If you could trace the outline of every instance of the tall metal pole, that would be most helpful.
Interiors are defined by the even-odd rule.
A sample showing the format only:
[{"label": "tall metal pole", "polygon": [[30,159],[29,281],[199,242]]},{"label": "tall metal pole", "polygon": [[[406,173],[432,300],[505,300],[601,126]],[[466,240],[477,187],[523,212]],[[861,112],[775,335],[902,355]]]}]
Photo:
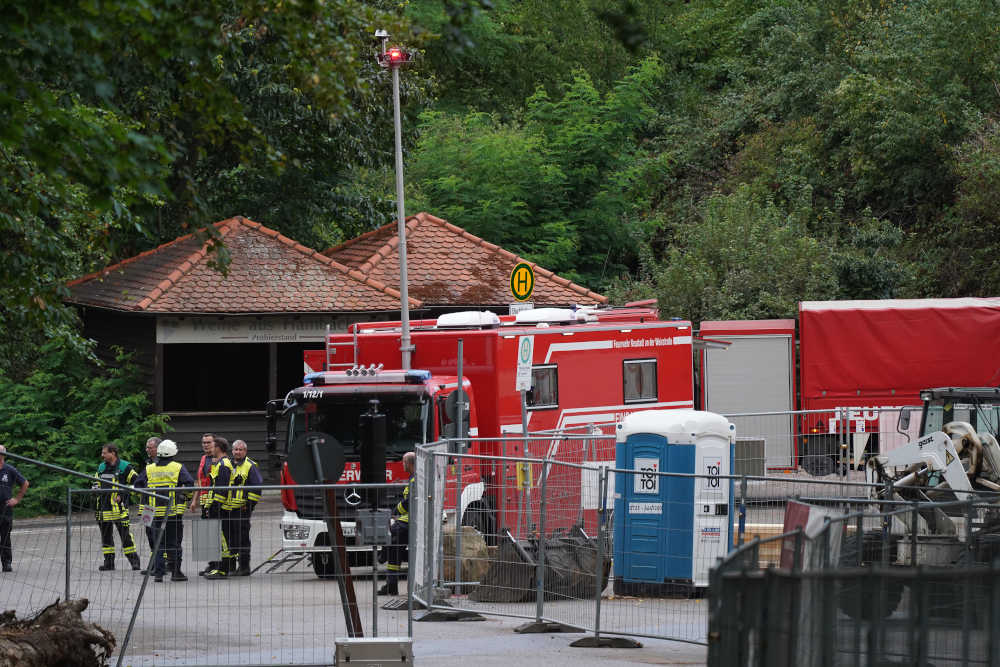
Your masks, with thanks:
[{"label": "tall metal pole", "polygon": [[402,365],[403,370],[409,370],[411,366],[411,352],[408,299],[405,215],[403,184],[403,174],[399,82],[399,64],[391,66],[392,74],[395,141],[395,167],[398,226],[400,275],[401,329],[401,343]]}]

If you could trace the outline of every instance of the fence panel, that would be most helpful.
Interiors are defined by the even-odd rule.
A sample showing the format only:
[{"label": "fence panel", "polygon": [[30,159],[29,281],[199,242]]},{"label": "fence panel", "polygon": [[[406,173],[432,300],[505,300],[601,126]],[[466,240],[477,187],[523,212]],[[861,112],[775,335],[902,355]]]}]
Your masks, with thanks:
[{"label": "fence panel", "polygon": [[[322,497],[331,492],[338,506],[345,505],[345,495],[353,492],[383,507],[395,505],[404,485],[386,485],[266,487],[250,523],[252,575],[211,579],[197,575],[208,563],[195,557],[192,535],[201,518],[192,511],[181,519],[184,532],[182,566],[187,581],[175,580],[168,572],[161,583],[133,568],[123,553],[121,534],[114,528],[114,570],[98,569],[107,563],[93,499],[102,492],[88,488],[65,488],[45,495],[46,516],[14,519],[12,537],[14,555],[12,572],[4,572],[0,596],[0,609],[14,611],[19,618],[30,617],[57,600],[85,598],[90,602],[82,617],[112,632],[118,645],[111,662],[133,665],[250,665],[327,664],[333,661],[334,638],[354,636],[410,637],[405,580],[401,581],[393,610],[382,607],[391,598],[377,595],[376,587],[385,582],[386,564],[378,563],[370,547],[350,552],[355,606],[351,616],[359,622],[354,633],[349,630],[341,589],[347,578],[334,575],[328,549],[310,553],[282,547],[280,490],[294,488],[302,511],[321,523],[330,516],[323,508]],[[15,465],[32,484],[29,495],[65,481],[67,472],[22,457]],[[136,508],[132,508],[127,524],[143,569],[148,567],[152,550]],[[122,652],[137,600],[141,600],[129,640]],[[352,525],[344,523],[351,541]]]},{"label": "fence panel", "polygon": [[[933,665],[1000,665],[997,635],[1000,625],[1000,559],[985,563],[973,561],[996,550],[992,533],[974,533],[971,541],[953,536],[949,541],[868,531],[868,527],[891,524],[894,516],[905,516],[914,509],[887,504],[868,503],[869,512],[853,511],[827,518],[824,528],[800,539],[803,553],[793,568],[763,570],[756,553],[764,543],[753,542],[729,555],[713,572],[709,664],[833,666],[898,664]],[[951,503],[922,503],[920,511],[940,511],[953,517],[978,520],[996,510],[993,503]],[[939,552],[942,547],[955,548],[943,565],[911,564],[903,547],[911,538]],[[921,559],[931,555],[921,547]]]}]

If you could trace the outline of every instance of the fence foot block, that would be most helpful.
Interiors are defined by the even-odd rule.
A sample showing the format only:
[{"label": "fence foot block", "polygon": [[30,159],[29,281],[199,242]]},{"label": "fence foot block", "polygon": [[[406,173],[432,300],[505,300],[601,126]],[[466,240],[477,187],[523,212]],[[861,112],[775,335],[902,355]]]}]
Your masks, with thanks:
[{"label": "fence foot block", "polygon": [[434,609],[427,612],[419,617],[415,617],[413,621],[422,622],[436,622],[459,621],[486,621],[485,617],[473,611],[454,609]]},{"label": "fence foot block", "polygon": [[[392,598],[386,601],[381,607],[382,610],[393,610],[408,609],[408,600],[404,596],[403,598]],[[427,608],[423,603],[418,600],[414,599],[412,605],[414,610],[423,610]]]},{"label": "fence foot block", "polygon": [[569,646],[573,647],[596,648],[642,648],[643,645],[638,641],[625,637],[609,637],[603,636],[599,637],[589,636],[573,641]]},{"label": "fence foot block", "polygon": [[520,625],[513,630],[517,633],[529,634],[540,633],[580,633],[586,631],[581,628],[553,621],[533,621]]}]

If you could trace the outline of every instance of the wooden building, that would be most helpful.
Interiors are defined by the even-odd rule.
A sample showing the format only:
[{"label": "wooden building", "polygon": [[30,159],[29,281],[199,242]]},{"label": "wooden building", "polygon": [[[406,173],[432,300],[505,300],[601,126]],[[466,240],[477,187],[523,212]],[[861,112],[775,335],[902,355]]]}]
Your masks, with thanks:
[{"label": "wooden building", "polygon": [[[112,359],[111,346],[120,346],[133,353],[156,410],[170,416],[170,437],[178,442],[181,462],[192,463],[200,457],[200,437],[205,431],[248,441],[252,457],[264,461],[264,404],[302,383],[304,349],[322,349],[325,330],[344,331],[351,322],[400,319],[399,270],[396,224],[390,224],[320,253],[251,220],[235,217],[215,224],[232,260],[225,276],[211,266],[211,254],[193,234],[185,236],[70,283],[70,302],[78,307],[84,324],[84,335],[97,341],[102,358]],[[409,306],[414,319],[456,310],[489,309],[506,312],[511,301],[508,283],[510,272],[522,259],[424,212],[407,219]],[[535,266],[536,282],[533,302],[540,306],[605,303],[605,298]]]}]

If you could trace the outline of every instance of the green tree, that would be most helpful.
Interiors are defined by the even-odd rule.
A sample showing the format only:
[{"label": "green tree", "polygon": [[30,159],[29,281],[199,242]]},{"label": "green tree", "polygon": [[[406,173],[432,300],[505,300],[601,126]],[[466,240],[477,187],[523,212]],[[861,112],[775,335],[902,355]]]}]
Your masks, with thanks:
[{"label": "green tree", "polygon": [[[114,367],[95,366],[91,355],[81,354],[79,349],[55,340],[42,345],[37,365],[25,379],[18,381],[0,372],[0,442],[16,453],[91,475],[99,463],[100,448],[107,443],[118,443],[123,458],[134,462],[143,460],[143,443],[148,437],[166,430],[166,417],[152,414],[147,396],[136,382],[136,370],[126,355],[120,352]],[[64,500],[66,485],[86,486],[77,479],[34,466],[28,471],[23,465],[17,465],[30,479],[32,487],[23,504],[28,512],[51,511]]]},{"label": "green tree", "polygon": [[[376,25],[405,36],[405,24],[392,12],[359,0],[230,3],[225,1],[158,3],[112,0],[98,4],[13,1],[0,10],[0,229],[2,233],[0,325],[4,331],[41,338],[71,334],[74,316],[62,306],[64,280],[207,224],[224,215],[280,212],[283,224],[321,244],[341,239],[341,233],[323,228],[338,222],[335,210],[316,211],[323,192],[337,189],[351,170],[346,165],[381,138],[378,130],[350,145],[353,129],[365,126],[362,111],[373,108],[372,80],[373,30]],[[295,217],[287,206],[264,205],[287,191],[302,194],[303,214]],[[225,248],[209,237],[221,269],[226,264]],[[215,199],[217,192],[253,209],[232,211],[232,202]],[[350,201],[356,211],[368,192]],[[3,356],[7,368],[17,354]]]},{"label": "green tree", "polygon": [[776,317],[794,317],[798,300],[833,298],[837,292],[837,282],[830,250],[806,232],[804,223],[744,186],[731,195],[716,195],[708,199],[698,219],[677,225],[673,235],[675,243],[651,271],[652,279],[645,286],[623,282],[611,293],[620,298],[656,295],[663,316],[678,316],[697,322],[710,319],[750,319]]},{"label": "green tree", "polygon": [[607,95],[601,96],[585,72],[579,71],[556,99],[540,88],[528,101],[524,122],[503,122],[496,117],[474,112],[460,119],[437,112],[423,115],[420,140],[408,170],[418,194],[414,202],[431,207],[455,224],[532,259],[570,279],[598,288],[634,259],[628,228],[646,210],[645,180],[655,168],[638,146],[654,114],[652,103],[664,71],[658,60],[651,57],[635,68]]}]

